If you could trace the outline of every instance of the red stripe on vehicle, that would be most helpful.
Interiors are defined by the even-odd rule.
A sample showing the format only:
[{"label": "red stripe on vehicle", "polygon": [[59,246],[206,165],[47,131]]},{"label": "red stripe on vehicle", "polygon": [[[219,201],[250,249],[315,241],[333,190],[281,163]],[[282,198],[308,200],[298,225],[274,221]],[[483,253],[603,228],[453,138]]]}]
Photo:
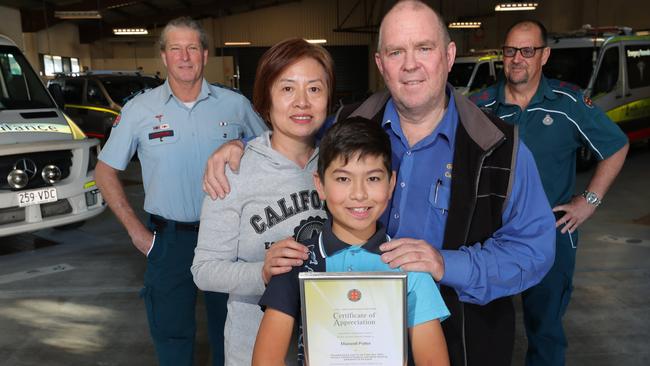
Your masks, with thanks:
[{"label": "red stripe on vehicle", "polygon": [[644,129],[633,131],[628,132],[627,134],[630,141],[635,141],[644,139],[650,137],[650,127]]}]

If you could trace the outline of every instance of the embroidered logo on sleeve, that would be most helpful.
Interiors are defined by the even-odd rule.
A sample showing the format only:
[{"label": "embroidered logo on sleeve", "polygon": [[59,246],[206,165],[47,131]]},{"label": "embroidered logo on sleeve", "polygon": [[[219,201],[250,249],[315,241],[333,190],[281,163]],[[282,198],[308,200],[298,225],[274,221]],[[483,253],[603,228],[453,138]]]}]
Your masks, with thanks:
[{"label": "embroidered logo on sleeve", "polygon": [[119,114],[114,120],[112,125],[112,129],[113,128],[117,127],[121,119],[121,114]]},{"label": "embroidered logo on sleeve", "polygon": [[583,98],[584,104],[591,108],[593,108],[593,103],[591,99],[588,96],[584,95]]}]

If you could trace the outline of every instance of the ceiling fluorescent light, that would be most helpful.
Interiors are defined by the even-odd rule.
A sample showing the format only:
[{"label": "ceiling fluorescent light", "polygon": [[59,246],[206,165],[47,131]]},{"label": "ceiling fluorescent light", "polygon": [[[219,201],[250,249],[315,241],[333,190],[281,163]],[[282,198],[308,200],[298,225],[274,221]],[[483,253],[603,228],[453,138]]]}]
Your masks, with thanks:
[{"label": "ceiling fluorescent light", "polygon": [[224,45],[227,46],[242,46],[251,45],[251,42],[245,41],[234,41],[230,42],[225,42]]},{"label": "ceiling fluorescent light", "polygon": [[133,5],[137,3],[136,1],[132,1],[130,2],[126,2],[114,5],[108,6],[107,5],[106,9],[116,9],[122,7],[129,6]]},{"label": "ceiling fluorescent light", "polygon": [[501,3],[496,5],[495,7],[495,11],[521,11],[534,10],[538,7],[538,3],[525,3],[513,2],[511,3]]},{"label": "ceiling fluorescent light", "polygon": [[113,29],[114,36],[115,35],[146,35],[148,34],[148,30],[143,28],[123,28],[119,29]]},{"label": "ceiling fluorescent light", "polygon": [[482,24],[483,23],[476,21],[478,22],[454,22],[450,23],[448,27],[450,28],[463,29],[476,28],[480,28]]},{"label": "ceiling fluorescent light", "polygon": [[54,17],[62,19],[100,19],[102,18],[101,14],[97,11],[54,11]]},{"label": "ceiling fluorescent light", "polygon": [[325,39],[305,39],[308,43],[317,44],[322,44],[327,43],[327,40]]}]

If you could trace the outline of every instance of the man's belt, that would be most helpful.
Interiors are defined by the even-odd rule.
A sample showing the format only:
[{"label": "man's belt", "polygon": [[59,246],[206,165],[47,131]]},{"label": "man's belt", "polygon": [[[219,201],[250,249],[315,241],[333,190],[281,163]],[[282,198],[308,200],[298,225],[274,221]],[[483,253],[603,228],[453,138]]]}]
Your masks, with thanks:
[{"label": "man's belt", "polygon": [[161,231],[165,228],[180,231],[190,231],[199,232],[199,222],[180,222],[166,219],[160,216],[151,214],[150,217],[153,224],[156,230]]}]

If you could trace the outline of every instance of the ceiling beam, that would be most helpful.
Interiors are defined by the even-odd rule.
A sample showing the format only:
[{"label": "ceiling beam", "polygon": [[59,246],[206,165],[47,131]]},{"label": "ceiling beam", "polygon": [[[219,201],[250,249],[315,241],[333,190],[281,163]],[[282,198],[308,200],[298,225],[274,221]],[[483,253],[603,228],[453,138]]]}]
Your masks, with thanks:
[{"label": "ceiling beam", "polygon": [[158,12],[162,11],[163,10],[159,7],[153,4],[149,1],[143,1],[141,4],[153,11]]}]

